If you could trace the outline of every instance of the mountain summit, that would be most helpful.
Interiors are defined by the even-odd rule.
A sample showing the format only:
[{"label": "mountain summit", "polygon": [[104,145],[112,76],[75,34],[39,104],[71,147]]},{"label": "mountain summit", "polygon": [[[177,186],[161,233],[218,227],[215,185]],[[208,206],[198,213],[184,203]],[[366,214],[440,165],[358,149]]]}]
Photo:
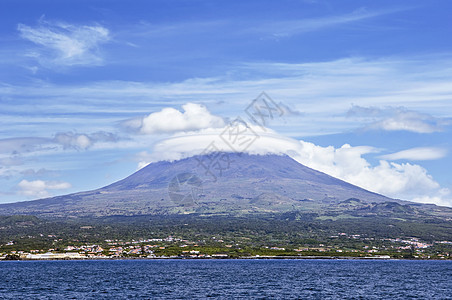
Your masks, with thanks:
[{"label": "mountain summit", "polygon": [[208,214],[230,214],[239,215],[251,213],[282,213],[292,211],[308,212],[350,210],[371,213],[386,211],[413,212],[415,208],[423,205],[388,198],[368,191],[300,164],[288,156],[276,155],[253,155],[242,153],[217,152],[206,155],[199,155],[171,162],[163,161],[150,164],[126,178],[110,185],[96,190],[38,200],[0,205],[0,215],[11,214],[28,214],[52,217],[86,217],[91,216],[185,214],[191,213]]}]

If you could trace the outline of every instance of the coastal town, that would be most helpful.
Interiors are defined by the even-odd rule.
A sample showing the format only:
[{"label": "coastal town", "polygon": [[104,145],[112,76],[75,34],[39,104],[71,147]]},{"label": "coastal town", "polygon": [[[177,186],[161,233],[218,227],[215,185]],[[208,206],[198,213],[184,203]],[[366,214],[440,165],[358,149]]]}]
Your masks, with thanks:
[{"label": "coastal town", "polygon": [[[364,237],[360,235],[351,235],[342,232],[329,237],[331,241],[342,241],[342,243],[320,243],[316,245],[263,245],[256,248],[241,242],[226,241],[213,235],[209,240],[192,241],[171,236],[163,238],[154,238],[125,241],[108,239],[96,244],[82,243],[67,245],[63,248],[21,250],[14,247],[16,241],[10,241],[4,245],[0,245],[0,260],[56,260],[101,259],[131,259],[135,258],[148,259],[182,258],[197,259],[244,258],[331,258],[404,259],[452,259],[452,241],[437,241],[429,243],[414,237],[408,238],[380,238]],[[340,246],[347,240],[354,242]],[[57,236],[47,236],[58,241]],[[362,244],[358,248],[356,244]]]}]

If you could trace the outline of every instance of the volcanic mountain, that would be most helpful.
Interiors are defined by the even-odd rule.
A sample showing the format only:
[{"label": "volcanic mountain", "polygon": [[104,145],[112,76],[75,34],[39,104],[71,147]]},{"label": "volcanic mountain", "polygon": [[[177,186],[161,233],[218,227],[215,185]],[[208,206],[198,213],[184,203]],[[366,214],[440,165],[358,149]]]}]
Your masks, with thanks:
[{"label": "volcanic mountain", "polygon": [[392,214],[421,214],[434,212],[450,218],[451,209],[392,199],[363,189],[302,165],[288,156],[278,155],[253,155],[242,153],[232,153],[220,152],[206,155],[199,155],[171,162],[163,161],[152,163],[126,178],[110,185],[96,190],[37,200],[0,205],[0,215],[27,214],[45,217],[98,217],[118,215],[130,216],[137,215],[195,214],[210,215],[241,215],[253,213],[280,213],[297,211],[304,213],[315,213],[327,215],[341,215],[345,217]]}]

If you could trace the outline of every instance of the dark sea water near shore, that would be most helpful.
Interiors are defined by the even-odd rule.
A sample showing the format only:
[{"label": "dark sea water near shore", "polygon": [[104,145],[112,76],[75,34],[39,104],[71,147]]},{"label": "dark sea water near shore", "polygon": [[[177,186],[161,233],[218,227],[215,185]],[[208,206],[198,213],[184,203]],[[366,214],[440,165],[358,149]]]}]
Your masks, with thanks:
[{"label": "dark sea water near shore", "polygon": [[270,260],[127,260],[105,261],[6,261],[0,262],[0,299],[193,299],[216,298],[230,299],[234,298],[281,299],[452,299],[452,261],[438,261],[380,260],[376,261],[348,260]]}]

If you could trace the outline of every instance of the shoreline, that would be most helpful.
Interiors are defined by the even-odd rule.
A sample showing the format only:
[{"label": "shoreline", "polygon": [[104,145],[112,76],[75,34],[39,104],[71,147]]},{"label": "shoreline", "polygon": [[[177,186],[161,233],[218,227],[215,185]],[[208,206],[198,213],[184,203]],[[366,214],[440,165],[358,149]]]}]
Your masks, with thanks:
[{"label": "shoreline", "polygon": [[368,260],[372,260],[399,261],[403,260],[410,261],[452,261],[452,259],[448,259],[432,258],[428,259],[416,258],[409,258],[365,257],[346,257],[324,256],[261,256],[257,257],[240,257],[236,258],[230,257],[219,258],[213,257],[208,258],[204,257],[149,257],[140,257],[108,258],[104,257],[98,258],[62,258],[30,259],[25,258],[17,259],[0,259],[0,262],[5,261],[103,261],[136,260],[304,260]]}]

